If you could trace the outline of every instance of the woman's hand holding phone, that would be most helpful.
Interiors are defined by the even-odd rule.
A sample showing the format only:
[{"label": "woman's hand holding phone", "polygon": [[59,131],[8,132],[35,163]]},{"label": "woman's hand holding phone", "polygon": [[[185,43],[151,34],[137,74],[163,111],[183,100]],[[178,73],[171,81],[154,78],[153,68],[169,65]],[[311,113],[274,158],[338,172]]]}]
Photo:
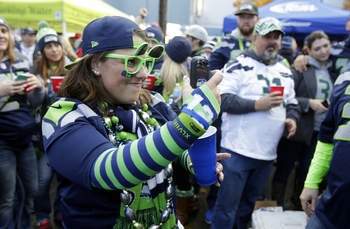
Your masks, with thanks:
[{"label": "woman's hand holding phone", "polygon": [[34,75],[30,73],[22,73],[18,74],[15,80],[17,86],[23,85],[22,92],[28,93],[33,90],[44,86],[43,82],[39,78]]}]

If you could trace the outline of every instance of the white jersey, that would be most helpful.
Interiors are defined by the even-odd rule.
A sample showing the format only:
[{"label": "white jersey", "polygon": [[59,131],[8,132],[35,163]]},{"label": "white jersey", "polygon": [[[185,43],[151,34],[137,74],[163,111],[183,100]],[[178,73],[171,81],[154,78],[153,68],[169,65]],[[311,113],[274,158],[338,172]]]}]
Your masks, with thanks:
[{"label": "white jersey", "polygon": [[240,55],[235,62],[227,64],[224,69],[223,76],[223,81],[219,84],[220,94],[234,94],[246,99],[257,100],[265,95],[269,93],[269,86],[284,86],[284,103],[278,107],[273,108],[267,111],[252,112],[243,114],[230,114],[223,111],[221,129],[222,133],[221,146],[236,153],[252,158],[262,160],[273,160],[277,157],[276,150],[279,141],[284,131],[286,115],[286,104],[298,104],[295,98],[294,83],[290,69],[280,62],[272,65],[266,65],[250,57],[244,55]]}]

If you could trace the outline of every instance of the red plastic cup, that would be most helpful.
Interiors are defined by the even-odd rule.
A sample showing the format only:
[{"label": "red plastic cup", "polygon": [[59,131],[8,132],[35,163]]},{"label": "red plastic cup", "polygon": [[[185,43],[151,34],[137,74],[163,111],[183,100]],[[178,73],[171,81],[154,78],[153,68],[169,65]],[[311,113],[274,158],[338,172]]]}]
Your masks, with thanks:
[{"label": "red plastic cup", "polygon": [[157,79],[155,75],[148,75],[148,76],[143,83],[143,88],[150,90],[153,90],[155,86],[156,79]]},{"label": "red plastic cup", "polygon": [[271,94],[273,92],[279,92],[279,94],[277,95],[282,96],[284,95],[284,86],[270,86],[270,90]]},{"label": "red plastic cup", "polygon": [[51,76],[50,78],[52,85],[52,89],[55,93],[59,93],[58,92],[62,83],[64,79],[64,76]]}]

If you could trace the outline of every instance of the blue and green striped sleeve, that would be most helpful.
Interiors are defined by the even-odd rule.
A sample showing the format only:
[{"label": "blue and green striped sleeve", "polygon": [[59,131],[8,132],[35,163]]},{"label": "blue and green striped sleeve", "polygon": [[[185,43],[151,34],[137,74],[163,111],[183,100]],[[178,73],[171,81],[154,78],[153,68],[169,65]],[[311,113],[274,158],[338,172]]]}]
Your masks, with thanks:
[{"label": "blue and green striped sleeve", "polygon": [[197,103],[190,100],[191,107],[188,107],[173,121],[168,122],[154,132],[120,147],[106,150],[99,155],[92,168],[90,173],[91,183],[94,187],[108,190],[128,188],[132,187],[143,181],[148,179],[164,168],[178,157],[199,137],[205,132],[207,126],[211,124],[217,116],[219,109],[219,104],[209,90],[205,86],[193,91],[193,97],[201,97],[196,99]]}]

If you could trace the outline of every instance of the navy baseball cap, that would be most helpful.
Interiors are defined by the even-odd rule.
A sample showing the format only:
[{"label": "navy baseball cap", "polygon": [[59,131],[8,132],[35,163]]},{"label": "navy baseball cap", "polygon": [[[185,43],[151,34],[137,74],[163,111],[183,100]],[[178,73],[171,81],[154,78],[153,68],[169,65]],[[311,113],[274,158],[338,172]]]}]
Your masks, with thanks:
[{"label": "navy baseball cap", "polygon": [[104,16],[106,17],[99,18],[92,21],[85,27],[83,31],[82,42],[81,46],[82,48],[83,56],[72,63],[68,65],[65,65],[66,69],[69,69],[78,62],[85,58],[89,54],[94,54],[119,49],[123,49],[136,48],[133,39],[133,35],[135,30],[139,29],[138,25],[132,21],[126,18],[118,16]]},{"label": "navy baseball cap", "polygon": [[32,28],[29,27],[21,29],[21,35],[36,35],[36,31]]},{"label": "navy baseball cap", "polygon": [[244,14],[256,15],[257,17],[258,13],[258,8],[253,4],[245,3],[240,5],[235,13],[236,16]]},{"label": "navy baseball cap", "polygon": [[151,39],[153,38],[157,40],[158,42],[163,43],[164,43],[164,36],[160,28],[153,25],[149,27],[148,26],[145,30],[146,34],[147,37]]}]

